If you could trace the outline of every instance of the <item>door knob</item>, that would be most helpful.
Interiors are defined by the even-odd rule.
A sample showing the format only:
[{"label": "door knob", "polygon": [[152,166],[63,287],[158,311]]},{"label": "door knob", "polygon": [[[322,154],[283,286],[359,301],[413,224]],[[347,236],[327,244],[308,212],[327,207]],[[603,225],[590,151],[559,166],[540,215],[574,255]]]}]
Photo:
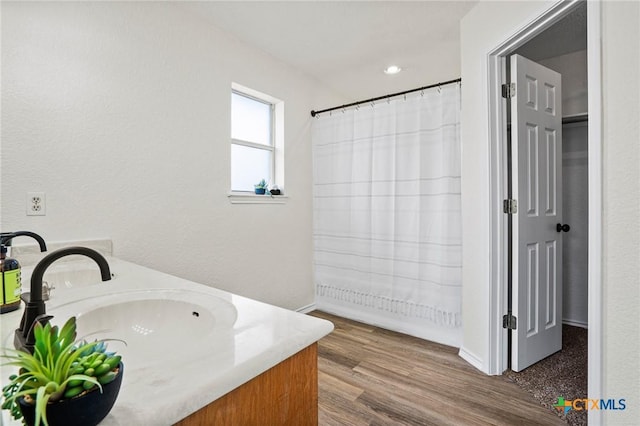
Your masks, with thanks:
[{"label": "door knob", "polygon": [[562,224],[558,223],[556,227],[557,232],[567,232],[570,230],[570,226],[567,224]]}]

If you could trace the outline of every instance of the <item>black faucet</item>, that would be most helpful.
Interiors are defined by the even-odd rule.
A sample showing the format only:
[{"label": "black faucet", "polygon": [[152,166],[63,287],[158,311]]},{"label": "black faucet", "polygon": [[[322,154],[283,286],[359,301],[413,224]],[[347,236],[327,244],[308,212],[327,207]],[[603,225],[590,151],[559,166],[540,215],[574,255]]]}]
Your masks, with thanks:
[{"label": "black faucet", "polygon": [[86,256],[92,259],[96,262],[100,269],[102,281],[107,281],[111,279],[111,272],[108,264],[105,258],[99,253],[92,249],[84,247],[67,247],[55,251],[45,256],[35,267],[31,275],[30,292],[22,295],[22,299],[26,305],[19,328],[15,330],[14,345],[16,349],[32,353],[35,344],[34,327],[37,322],[45,323],[52,317],[46,315],[46,309],[42,296],[43,276],[47,268],[55,261],[63,257],[70,255],[81,255]]},{"label": "black faucet", "polygon": [[0,233],[0,244],[5,244],[9,245],[12,239],[19,236],[28,236],[35,239],[38,243],[40,247],[41,252],[47,251],[46,243],[43,238],[39,235],[33,232],[29,231],[15,231],[13,232],[6,232]]}]

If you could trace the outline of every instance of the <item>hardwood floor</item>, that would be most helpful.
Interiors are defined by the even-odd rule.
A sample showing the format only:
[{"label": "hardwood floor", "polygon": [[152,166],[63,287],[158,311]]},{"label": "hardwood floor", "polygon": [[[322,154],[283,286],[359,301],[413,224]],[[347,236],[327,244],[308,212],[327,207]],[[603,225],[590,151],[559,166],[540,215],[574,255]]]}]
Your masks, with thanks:
[{"label": "hardwood floor", "polygon": [[543,407],[531,396],[505,377],[483,375],[457,355],[457,349],[338,317],[315,310],[310,314],[334,322],[335,330],[320,341],[318,346],[319,392],[319,426],[366,425],[567,425],[561,419]]}]

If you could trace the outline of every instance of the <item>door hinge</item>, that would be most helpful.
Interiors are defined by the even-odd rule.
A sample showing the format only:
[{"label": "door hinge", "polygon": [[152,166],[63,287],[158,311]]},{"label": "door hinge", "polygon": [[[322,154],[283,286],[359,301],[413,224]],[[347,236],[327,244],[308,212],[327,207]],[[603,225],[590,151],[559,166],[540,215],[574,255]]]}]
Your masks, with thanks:
[{"label": "door hinge", "polygon": [[506,214],[516,214],[517,212],[517,200],[513,199],[507,199],[503,200],[503,212]]},{"label": "door hinge", "polygon": [[502,85],[502,97],[505,98],[511,98],[515,96],[516,94],[516,87],[515,83],[508,83]]},{"label": "door hinge", "polygon": [[503,328],[514,330],[516,329],[517,325],[517,318],[511,314],[506,314],[508,315],[503,315]]}]

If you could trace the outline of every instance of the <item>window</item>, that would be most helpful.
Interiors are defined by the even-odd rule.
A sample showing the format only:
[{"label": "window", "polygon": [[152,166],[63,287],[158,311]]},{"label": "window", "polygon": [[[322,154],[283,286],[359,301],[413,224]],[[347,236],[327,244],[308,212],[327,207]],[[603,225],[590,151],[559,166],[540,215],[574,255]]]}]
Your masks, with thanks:
[{"label": "window", "polygon": [[281,120],[282,102],[271,97],[234,84],[232,88],[231,99],[231,192],[254,192],[254,185],[264,178],[271,187],[275,185],[282,186],[281,160],[282,150],[281,144],[282,138],[281,132],[276,131]]}]

